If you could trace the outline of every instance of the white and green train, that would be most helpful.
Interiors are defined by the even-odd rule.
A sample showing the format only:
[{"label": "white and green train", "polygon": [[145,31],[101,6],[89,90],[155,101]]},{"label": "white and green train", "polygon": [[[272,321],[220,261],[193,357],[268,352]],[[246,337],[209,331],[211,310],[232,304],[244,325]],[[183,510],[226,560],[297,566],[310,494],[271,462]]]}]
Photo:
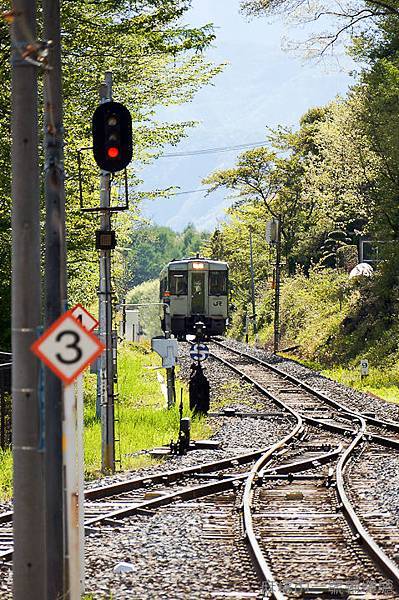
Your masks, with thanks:
[{"label": "white and green train", "polygon": [[[183,339],[187,334],[196,334],[196,323],[201,322],[205,325],[205,335],[209,337],[224,334],[228,318],[228,266],[226,262],[197,257],[171,261],[160,273],[160,296],[161,302],[167,301],[170,305],[171,332],[179,339]],[[162,318],[162,328],[165,332],[165,322]]]}]

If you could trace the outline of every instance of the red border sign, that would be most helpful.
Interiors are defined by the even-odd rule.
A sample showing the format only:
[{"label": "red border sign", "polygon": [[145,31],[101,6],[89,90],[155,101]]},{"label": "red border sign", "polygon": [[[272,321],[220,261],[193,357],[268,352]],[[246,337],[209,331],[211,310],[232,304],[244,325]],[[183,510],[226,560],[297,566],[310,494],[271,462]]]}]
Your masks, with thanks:
[{"label": "red border sign", "polygon": [[[94,321],[93,325],[89,328],[91,329],[83,328],[87,331],[93,331],[99,324],[98,320],[84,307],[79,303],[78,302],[75,306],[70,309],[72,313],[77,309],[80,308],[90,319],[90,320]],[[84,325],[81,322],[82,326]],[[78,318],[77,320],[80,322]],[[73,313],[72,316],[74,316]]]},{"label": "red border sign", "polygon": [[[72,314],[72,309],[70,309],[56,320],[43,334],[43,335],[34,342],[31,347],[31,351],[38,356],[43,363],[47,366],[66,384],[72,383],[80,373],[102,353],[105,347],[96,336],[83,327],[80,323]],[[72,319],[75,325],[80,331],[82,335],[90,338],[93,343],[97,346],[97,350],[91,353],[87,360],[82,363],[72,375],[68,376],[64,373],[41,351],[40,347],[47,338],[57,329],[61,326],[63,322],[69,319]]]}]

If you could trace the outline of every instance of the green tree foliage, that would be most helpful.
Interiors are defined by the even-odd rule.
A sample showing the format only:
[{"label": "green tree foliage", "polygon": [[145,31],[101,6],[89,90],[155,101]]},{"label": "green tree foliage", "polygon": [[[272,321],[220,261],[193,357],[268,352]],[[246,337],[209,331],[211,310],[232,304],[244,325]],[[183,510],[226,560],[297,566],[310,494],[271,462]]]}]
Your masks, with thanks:
[{"label": "green tree foliage", "polygon": [[165,264],[174,259],[178,259],[194,255],[201,250],[203,244],[210,236],[205,232],[198,232],[193,225],[189,224],[180,234],[168,227],[155,225],[142,225],[131,230],[130,237],[131,250],[127,252],[129,274],[126,287],[130,288],[150,279],[157,277]]},{"label": "green tree foliage", "polygon": [[280,15],[286,16],[290,23],[301,25],[315,22],[315,32],[304,41],[290,42],[290,48],[302,48],[308,55],[319,57],[325,55],[328,51],[332,52],[337,42],[343,42],[348,43],[355,33],[359,34],[369,30],[376,34],[384,21],[388,17],[399,18],[399,2],[395,0],[316,0],[312,2],[305,0],[241,0],[241,7],[244,14],[249,17]]},{"label": "green tree foliage", "polygon": [[[134,167],[129,174],[129,186],[131,201],[131,213],[114,217],[113,222],[118,232],[118,243],[123,246],[128,237],[131,219],[137,219],[138,208],[142,195],[135,189],[140,183],[136,167],[157,157],[165,144],[177,144],[193,122],[175,123],[160,122],[156,115],[157,107],[179,104],[190,100],[200,87],[207,83],[222,68],[208,63],[203,52],[215,38],[210,24],[195,28],[185,25],[182,18],[190,6],[192,0],[107,0],[92,2],[84,0],[66,0],[61,3],[65,130],[65,151],[69,302],[82,301],[89,305],[95,297],[98,276],[97,257],[94,248],[94,231],[98,226],[98,218],[92,214],[79,212],[76,150],[91,145],[91,116],[99,101],[98,90],[106,71],[113,71],[114,99],[125,103],[132,113],[134,134]],[[10,97],[9,34],[7,24],[3,20],[0,24],[0,75],[2,83],[0,94],[0,160],[2,168],[0,182],[1,199],[0,204],[0,348],[9,346],[10,296]],[[83,155],[83,182],[84,204],[89,207],[98,204],[98,171],[88,152]],[[123,265],[121,255],[115,254],[115,277],[121,274]],[[116,200],[120,187],[116,178],[113,194]],[[40,80],[46,75],[39,73]]]},{"label": "green tree foliage", "polygon": [[[139,310],[139,319],[143,335],[149,338],[162,334],[160,316],[162,313],[161,307],[154,305],[159,302],[159,279],[153,279],[142,283],[130,290],[126,297],[126,302],[132,304],[139,304],[144,306],[137,306],[135,310]],[[134,309],[133,305],[131,308]]]},{"label": "green tree foliage", "polygon": [[[349,271],[354,264],[356,244],[363,235],[383,242],[379,244],[380,261],[374,277],[355,292],[345,318],[336,314],[333,320],[337,344],[331,355],[344,357],[358,354],[361,340],[368,340],[374,345],[382,332],[393,327],[397,317],[399,302],[398,274],[399,254],[399,114],[397,99],[399,94],[399,3],[395,1],[310,3],[299,0],[248,0],[242,4],[248,15],[287,13],[299,21],[310,17],[329,17],[329,24],[336,29],[318,39],[327,46],[337,40],[341,32],[357,33],[351,42],[351,53],[360,63],[358,79],[345,98],[338,99],[324,107],[312,108],[303,116],[296,131],[280,127],[269,133],[269,145],[240,155],[235,167],[211,174],[205,181],[211,190],[222,187],[235,192],[227,221],[211,237],[207,247],[209,255],[230,260],[232,279],[236,287],[238,311],[234,331],[240,331],[244,307],[248,301],[249,287],[248,252],[248,229],[253,227],[255,246],[257,303],[262,306],[260,323],[267,332],[272,318],[273,302],[267,283],[275,258],[274,249],[264,242],[265,223],[272,215],[281,214],[283,223],[283,246],[288,268],[283,270],[283,287],[288,289],[295,264],[304,266],[296,280],[305,288],[323,286],[324,267],[342,267]],[[302,327],[290,307],[295,304],[289,300],[283,316],[288,323],[291,318]],[[291,288],[298,294],[298,284]]]},{"label": "green tree foliage", "polygon": [[313,210],[312,203],[302,194],[301,179],[303,168],[301,157],[293,152],[289,157],[280,158],[277,153],[263,147],[241,153],[235,168],[215,172],[202,182],[210,186],[210,192],[222,187],[238,192],[234,197],[234,208],[249,205],[256,208],[255,229],[261,227],[265,228],[268,220],[280,216],[282,225],[282,233],[284,254],[288,257],[294,247],[300,223],[306,223]]}]

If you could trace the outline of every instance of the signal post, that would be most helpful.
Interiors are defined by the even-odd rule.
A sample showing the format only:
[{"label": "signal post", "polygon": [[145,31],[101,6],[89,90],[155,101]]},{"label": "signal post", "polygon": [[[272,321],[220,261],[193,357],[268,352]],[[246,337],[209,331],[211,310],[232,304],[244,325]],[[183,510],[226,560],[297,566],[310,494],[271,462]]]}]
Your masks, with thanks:
[{"label": "signal post", "polygon": [[99,252],[100,269],[99,296],[99,336],[105,347],[105,351],[101,354],[98,375],[98,391],[100,398],[100,409],[102,432],[102,472],[115,472],[115,437],[114,414],[114,377],[112,331],[112,297],[111,274],[111,252],[116,246],[115,232],[111,229],[111,174],[125,169],[132,157],[132,133],[131,116],[126,107],[119,103],[112,101],[112,74],[108,71],[105,76],[105,82],[100,89],[100,103],[93,116],[93,151],[95,160],[101,170],[100,181],[100,210],[101,214],[100,229],[96,233],[96,248]]}]

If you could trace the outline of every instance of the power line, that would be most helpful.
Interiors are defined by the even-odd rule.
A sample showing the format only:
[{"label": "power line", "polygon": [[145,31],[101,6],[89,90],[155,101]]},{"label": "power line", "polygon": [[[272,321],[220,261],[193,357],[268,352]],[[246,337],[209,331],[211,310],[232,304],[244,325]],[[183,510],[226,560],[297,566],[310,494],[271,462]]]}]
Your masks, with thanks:
[{"label": "power line", "polygon": [[239,150],[247,148],[253,148],[267,144],[267,140],[262,140],[262,141],[243,144],[232,146],[219,147],[203,149],[184,152],[170,153],[166,153],[159,156],[159,158],[180,157],[184,157],[215,153],[225,152]]},{"label": "power line", "polygon": [[178,192],[174,192],[169,195],[172,195],[174,196],[179,195],[183,195],[200,192],[206,192],[210,191],[206,188],[199,188],[199,189],[184,191]]}]

